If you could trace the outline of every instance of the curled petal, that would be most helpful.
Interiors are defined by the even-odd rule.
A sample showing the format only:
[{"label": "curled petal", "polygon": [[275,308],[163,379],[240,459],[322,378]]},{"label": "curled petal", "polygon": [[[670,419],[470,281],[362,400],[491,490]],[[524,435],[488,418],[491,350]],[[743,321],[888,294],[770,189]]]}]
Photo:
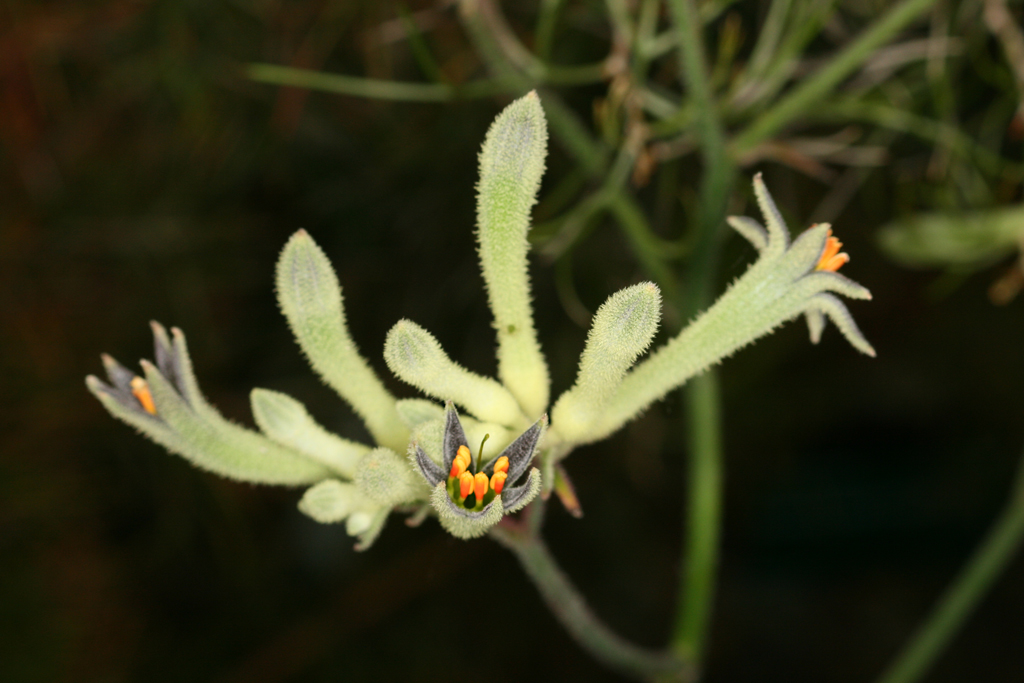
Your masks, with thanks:
[{"label": "curled petal", "polygon": [[123,366],[110,356],[102,353],[101,358],[108,376],[114,388],[130,396],[132,392],[131,383],[136,374]]},{"label": "curled petal", "polygon": [[515,487],[504,489],[500,497],[506,514],[511,514],[521,509],[530,503],[538,494],[541,488],[541,476],[540,471],[536,468],[532,468],[525,482]]},{"label": "curled petal", "polygon": [[769,242],[769,237],[767,231],[754,219],[744,216],[730,216],[726,218],[728,224],[749,242],[759,253],[764,251],[767,247]]},{"label": "curled petal", "polygon": [[446,473],[441,467],[434,462],[418,443],[412,444],[413,456],[418,467],[423,476],[432,487],[444,482],[446,478]]},{"label": "curled petal", "polygon": [[822,293],[812,297],[809,307],[820,311],[828,316],[852,346],[868,356],[875,357],[876,352],[860,331],[851,315],[841,300],[830,294]]},{"label": "curled petal", "polygon": [[771,257],[781,254],[787,249],[789,242],[789,233],[782,216],[763,182],[762,174],[758,173],[754,178],[754,190],[756,198],[767,225],[768,239],[768,244],[764,255]]},{"label": "curled petal", "polygon": [[453,462],[458,451],[461,446],[468,446],[465,434],[457,412],[452,402],[448,401],[445,408],[446,414],[443,441],[443,461],[442,465],[445,472],[450,471]]},{"label": "curled petal", "polygon": [[805,312],[810,338],[812,344],[818,344],[820,340],[826,324],[825,316],[820,310],[809,308]]},{"label": "curled petal", "polygon": [[[199,389],[188,350],[185,336],[179,328],[171,327],[171,345],[173,358],[172,365],[176,378],[177,386],[186,402],[198,413],[206,417],[219,418],[219,414],[206,400]],[[166,334],[158,335],[157,330],[163,328],[157,323],[151,323],[154,329],[155,345],[166,345]]]},{"label": "curled petal", "polygon": [[163,375],[187,401],[182,380],[182,369],[178,356],[175,352],[171,341],[167,334],[166,330],[158,321],[151,321],[150,325],[154,336],[154,357],[157,367]]},{"label": "curled petal", "polygon": [[815,293],[829,291],[854,299],[871,300],[872,296],[869,290],[862,285],[838,273],[827,271],[816,271],[805,276],[795,283],[791,290],[791,294],[801,298],[812,297]]},{"label": "curled petal", "polygon": [[[503,456],[508,458],[508,482],[516,482],[532,461],[537,446],[547,425],[547,416],[544,415],[505,449],[498,457]],[[495,458],[484,470],[488,475],[493,474],[493,465],[499,458]]]}]

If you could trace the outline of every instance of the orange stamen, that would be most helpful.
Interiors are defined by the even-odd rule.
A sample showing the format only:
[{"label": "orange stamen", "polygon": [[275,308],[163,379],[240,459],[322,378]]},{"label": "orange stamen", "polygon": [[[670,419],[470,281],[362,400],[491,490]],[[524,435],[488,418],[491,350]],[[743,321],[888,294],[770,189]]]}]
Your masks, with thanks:
[{"label": "orange stamen", "polygon": [[146,380],[136,375],[130,382],[131,392],[143,407],[145,411],[153,415],[157,413],[156,407]]},{"label": "orange stamen", "polygon": [[504,456],[500,456],[496,461],[493,469],[495,473],[499,472],[503,472],[507,473],[509,465],[508,457]]},{"label": "orange stamen", "polygon": [[505,482],[507,478],[507,472],[503,471],[496,471],[491,478],[490,483],[491,488],[493,489],[496,495],[501,493]]},{"label": "orange stamen", "polygon": [[825,247],[817,265],[816,270],[835,272],[843,265],[849,261],[850,257],[845,253],[840,253],[843,244],[833,235],[829,229]]},{"label": "orange stamen", "polygon": [[469,449],[464,445],[459,447],[458,451],[454,460],[453,461],[449,477],[461,477],[461,474],[467,470],[471,461]]},{"label": "orange stamen", "polygon": [[464,499],[472,492],[474,481],[474,476],[470,472],[466,471],[459,476],[460,493],[460,497]]},{"label": "orange stamen", "polygon": [[851,259],[847,253],[839,253],[824,263],[819,266],[819,269],[825,271],[835,272]]},{"label": "orange stamen", "polygon": [[478,503],[481,502],[488,489],[488,476],[482,472],[475,474],[474,481],[474,491]]}]

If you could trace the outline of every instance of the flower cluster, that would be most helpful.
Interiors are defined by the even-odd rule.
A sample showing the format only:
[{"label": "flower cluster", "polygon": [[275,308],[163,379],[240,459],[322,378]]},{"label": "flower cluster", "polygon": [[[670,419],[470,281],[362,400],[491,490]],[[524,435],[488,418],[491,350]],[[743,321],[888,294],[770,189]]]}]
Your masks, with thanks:
[{"label": "flower cluster", "polygon": [[759,251],[759,258],[711,307],[674,338],[637,364],[657,332],[661,313],[660,290],[652,283],[639,283],[612,294],[595,313],[574,384],[553,403],[549,429],[550,374],[534,328],[527,265],[529,219],[543,173],[547,139],[546,124],[538,97],[533,92],[505,108],[488,131],[481,156],[477,219],[480,261],[497,335],[498,378],[475,375],[451,360],[428,330],[402,319],[387,333],[383,356],[391,372],[432,399],[396,399],[385,387],[349,336],[340,285],[327,257],[302,229],[288,241],[278,262],[276,284],[281,309],[310,365],[353,409],[366,425],[375,443],[368,446],[333,435],[316,422],[301,403],[279,392],[256,388],[250,398],[259,433],[225,420],[200,393],[182,333],[153,323],[156,364],[142,361],[143,378],[104,355],[109,383],[88,376],[87,386],[112,415],[199,467],[229,478],[258,483],[309,487],[299,503],[300,510],[321,523],[344,523],[363,549],[374,541],[392,510],[410,512],[414,521],[433,513],[447,531],[460,538],[480,537],[507,515],[525,507],[542,491],[570,491],[559,462],[577,446],[604,438],[691,377],[800,314],[807,316],[812,340],[817,343],[828,317],[858,351],[875,355],[837,294],[869,300],[869,291],[836,272],[849,259],[827,225],[812,226],[793,241],[759,175],[753,186],[767,227],[748,218],[732,217],[728,222]]}]

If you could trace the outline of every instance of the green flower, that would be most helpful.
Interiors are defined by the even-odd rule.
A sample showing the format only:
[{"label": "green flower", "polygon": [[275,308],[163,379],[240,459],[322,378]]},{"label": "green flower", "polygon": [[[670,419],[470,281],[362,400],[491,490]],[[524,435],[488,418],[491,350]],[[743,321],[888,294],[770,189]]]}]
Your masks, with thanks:
[{"label": "green flower", "polygon": [[461,421],[452,403],[447,402],[441,448],[443,458],[440,464],[434,461],[416,440],[410,446],[411,455],[424,479],[432,488],[431,503],[445,529],[459,538],[470,538],[482,535],[505,515],[518,511],[531,502],[540,491],[541,471],[530,466],[547,423],[547,417],[543,416],[505,448],[498,456],[484,463],[481,443],[476,459],[472,457]]},{"label": "green flower", "polygon": [[[479,257],[497,338],[497,378],[478,375],[452,361],[432,334],[408,319],[397,322],[384,342],[384,359],[393,374],[435,400],[394,398],[349,336],[340,285],[328,258],[303,229],[294,234],[281,253],[276,274],[278,300],[289,325],[311,366],[363,421],[376,446],[360,444],[332,434],[315,422],[301,403],[281,393],[256,388],[250,396],[259,433],[227,421],[201,396],[182,334],[153,323],[156,363],[142,361],[143,378],[104,355],[109,384],[90,375],[86,384],[112,415],[199,467],[233,479],[262,484],[309,486],[298,507],[311,518],[324,523],[342,523],[363,549],[374,541],[391,511],[414,512],[414,522],[432,511],[445,529],[461,539],[482,535],[505,515],[528,505],[542,488],[564,494],[569,480],[557,463],[578,446],[605,438],[674,388],[794,317],[806,315],[814,343],[819,339],[827,316],[859,351],[875,355],[837,294],[869,300],[867,289],[835,272],[849,259],[827,225],[813,226],[793,241],[759,175],[753,183],[767,228],[748,218],[731,217],[729,223],[759,250],[759,258],[712,306],[675,337],[642,360],[661,323],[661,295],[656,285],[645,281],[612,293],[595,313],[574,384],[553,403],[549,430],[550,374],[534,328],[527,259],[530,216],[544,170],[548,130],[538,96],[533,92],[507,106],[489,129],[481,152],[477,212]],[[488,441],[499,454],[488,461],[468,444]]]}]

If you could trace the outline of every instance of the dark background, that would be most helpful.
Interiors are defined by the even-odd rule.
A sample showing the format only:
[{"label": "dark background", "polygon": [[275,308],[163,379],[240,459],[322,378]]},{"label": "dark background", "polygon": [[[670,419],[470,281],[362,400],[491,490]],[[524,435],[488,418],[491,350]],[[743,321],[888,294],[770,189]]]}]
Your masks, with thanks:
[{"label": "dark background", "polygon": [[[473,243],[475,159],[487,126],[508,98],[446,104],[391,104],[263,86],[242,78],[239,63],[260,60],[387,78],[419,79],[405,46],[381,39],[397,12],[391,3],[110,1],[6,4],[0,14],[0,679],[7,681],[158,681],[619,680],[582,653],[548,613],[510,555],[488,540],[458,542],[431,521],[410,530],[394,515],[375,547],[359,555],[341,527],[319,526],[295,510],[300,491],[232,483],[196,470],[111,419],[83,386],[105,350],[129,365],[152,355],[149,319],[184,329],[206,395],[230,418],[251,426],[247,392],[258,385],[300,398],[323,425],[366,441],[362,426],[305,365],[276,307],[271,278],[278,251],[297,228],[306,227],[331,258],[342,282],[352,335],[392,390],[402,398],[416,395],[388,374],[379,349],[394,321],[407,316],[434,332],[452,357],[477,372],[494,373],[494,342]],[[900,269],[873,246],[877,227],[915,208],[931,149],[900,139],[892,150],[901,163],[875,170],[834,222],[853,259],[842,271],[873,290],[875,301],[848,304],[879,358],[860,356],[830,327],[819,347],[810,345],[801,320],[736,355],[722,366],[727,472],[722,564],[706,681],[868,681],[879,674],[952,579],[1004,502],[1024,440],[1024,299],[994,307],[984,294],[996,271],[977,272],[954,282]],[[679,397],[674,395],[606,442],[579,450],[567,462],[586,515],[578,522],[554,505],[545,533],[554,552],[602,617],[628,638],[659,647],[669,635],[679,564],[685,449]],[[926,680],[1024,681],[1024,561],[1017,557]],[[645,277],[616,228],[605,223],[575,252],[574,273],[583,303],[593,310],[611,291]],[[551,266],[537,259],[533,272],[539,337],[552,365],[555,395],[570,385],[586,333],[560,307]],[[795,228],[803,225],[829,187],[772,164],[765,177]],[[480,68],[449,9],[429,35],[445,70],[469,77]],[[719,290],[752,260],[752,250],[730,235],[724,250]],[[565,153],[553,143],[543,193],[569,168]],[[600,86],[565,92],[584,121]],[[692,192],[697,171],[692,157],[681,164],[679,193]]]}]

